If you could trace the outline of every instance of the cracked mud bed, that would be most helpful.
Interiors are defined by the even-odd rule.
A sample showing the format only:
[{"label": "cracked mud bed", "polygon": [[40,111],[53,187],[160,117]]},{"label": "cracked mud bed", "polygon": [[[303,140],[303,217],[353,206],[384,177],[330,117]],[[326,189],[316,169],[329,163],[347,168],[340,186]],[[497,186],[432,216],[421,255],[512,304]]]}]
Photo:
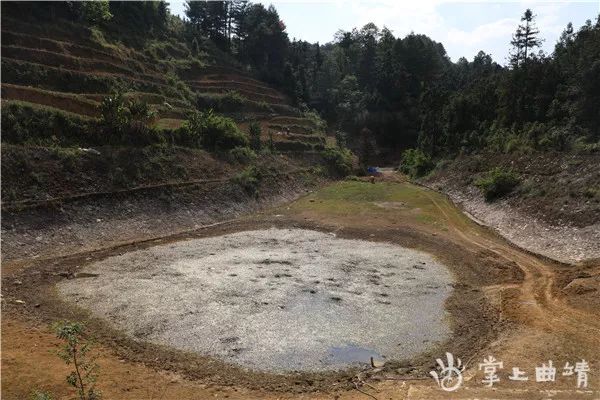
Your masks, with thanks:
[{"label": "cracked mud bed", "polygon": [[58,285],[61,295],[106,319],[135,338],[215,357],[253,369],[277,372],[331,370],[369,363],[370,359],[401,359],[415,356],[434,344],[445,340],[451,334],[443,304],[451,291],[452,278],[447,269],[427,254],[396,245],[338,238],[334,235],[305,229],[272,229],[247,231],[159,246],[109,258],[85,268],[79,275],[86,278],[66,280]]}]

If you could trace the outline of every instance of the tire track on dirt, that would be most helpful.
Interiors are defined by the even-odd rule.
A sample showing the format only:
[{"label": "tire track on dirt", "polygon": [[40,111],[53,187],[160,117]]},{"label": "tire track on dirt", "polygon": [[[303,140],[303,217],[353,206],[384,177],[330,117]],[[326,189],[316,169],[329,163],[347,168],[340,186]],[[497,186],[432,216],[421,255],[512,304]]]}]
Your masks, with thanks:
[{"label": "tire track on dirt", "polygon": [[[520,289],[521,302],[533,302],[536,307],[537,314],[536,322],[554,331],[557,330],[556,322],[560,324],[562,329],[568,332],[580,335],[582,329],[594,331],[597,336],[600,332],[600,321],[595,320],[594,316],[580,310],[574,309],[553,294],[553,287],[556,281],[555,272],[548,266],[535,259],[532,255],[524,254],[519,250],[507,245],[502,246],[490,240],[480,236],[474,236],[467,234],[470,230],[464,223],[459,225],[450,216],[447,210],[425,190],[423,192],[446,219],[450,228],[464,241],[479,248],[491,251],[495,254],[509,261],[516,262],[524,274],[524,279]],[[510,285],[497,285],[509,289]]]}]

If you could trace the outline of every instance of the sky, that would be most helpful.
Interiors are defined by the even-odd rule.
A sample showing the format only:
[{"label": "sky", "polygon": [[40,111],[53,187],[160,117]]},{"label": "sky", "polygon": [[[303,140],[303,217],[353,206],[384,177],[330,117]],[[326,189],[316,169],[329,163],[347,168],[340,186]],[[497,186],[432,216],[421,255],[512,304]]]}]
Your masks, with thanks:
[{"label": "sky", "polygon": [[[274,4],[286,26],[289,37],[323,44],[332,41],[335,33],[340,29],[347,31],[373,21],[380,28],[384,26],[391,30],[396,37],[403,37],[412,32],[426,34],[434,40],[442,43],[451,59],[456,62],[461,56],[471,60],[481,49],[491,55],[496,62],[505,64],[509,51],[511,36],[515,30],[524,11],[529,7],[537,17],[537,25],[544,40],[542,47],[545,52],[551,53],[561,33],[570,21],[577,30],[588,18],[594,22],[600,10],[600,0],[558,1],[519,1],[513,0],[497,1],[397,0],[275,0],[271,1],[255,1],[267,5]],[[170,1],[172,13],[184,16],[184,1]]]}]

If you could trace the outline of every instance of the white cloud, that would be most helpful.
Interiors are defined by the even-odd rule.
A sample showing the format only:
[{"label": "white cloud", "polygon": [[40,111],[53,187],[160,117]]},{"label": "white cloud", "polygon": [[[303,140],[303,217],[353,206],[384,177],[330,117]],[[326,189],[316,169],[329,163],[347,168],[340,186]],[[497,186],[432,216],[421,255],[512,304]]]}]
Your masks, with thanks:
[{"label": "white cloud", "polygon": [[447,43],[457,44],[461,44],[472,47],[485,44],[491,40],[502,38],[510,38],[515,29],[515,20],[510,18],[504,18],[493,22],[480,25],[469,31],[463,30],[456,28],[449,28],[447,33],[446,40]]},{"label": "white cloud", "polygon": [[[480,50],[491,53],[497,61],[504,62],[512,35],[520,21],[520,15],[527,8],[533,9],[537,16],[536,22],[541,34],[546,40],[544,47],[547,52],[551,52],[558,37],[566,25],[561,20],[561,12],[570,2],[557,2],[549,0],[489,2],[490,12],[499,11],[498,19],[490,21],[489,14],[481,17],[487,22],[468,28],[463,26],[473,26],[472,21],[451,20],[442,15],[439,9],[441,5],[452,3],[489,3],[481,0],[417,0],[411,1],[377,0],[373,1],[355,0],[345,3],[354,15],[355,26],[359,27],[369,22],[374,22],[379,26],[386,26],[393,31],[396,36],[402,37],[412,31],[425,34],[444,44],[451,57],[455,60],[462,55],[470,58]],[[506,17],[505,7],[515,11],[514,17]]]}]

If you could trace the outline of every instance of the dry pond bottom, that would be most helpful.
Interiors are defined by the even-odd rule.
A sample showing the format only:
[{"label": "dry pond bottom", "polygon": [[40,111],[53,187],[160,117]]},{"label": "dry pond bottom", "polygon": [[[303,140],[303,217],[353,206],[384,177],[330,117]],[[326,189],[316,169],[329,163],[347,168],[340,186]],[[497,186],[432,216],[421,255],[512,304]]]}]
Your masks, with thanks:
[{"label": "dry pond bottom", "polygon": [[80,275],[87,278],[61,281],[58,285],[59,292],[65,299],[87,309],[138,340],[147,341],[221,359],[250,369],[273,372],[341,370],[377,359],[400,359],[412,357],[449,338],[451,333],[444,303],[450,294],[453,280],[447,268],[428,254],[391,244],[338,238],[333,234],[303,229],[278,229],[272,228],[190,240],[149,248],[111,257],[86,267]]}]

